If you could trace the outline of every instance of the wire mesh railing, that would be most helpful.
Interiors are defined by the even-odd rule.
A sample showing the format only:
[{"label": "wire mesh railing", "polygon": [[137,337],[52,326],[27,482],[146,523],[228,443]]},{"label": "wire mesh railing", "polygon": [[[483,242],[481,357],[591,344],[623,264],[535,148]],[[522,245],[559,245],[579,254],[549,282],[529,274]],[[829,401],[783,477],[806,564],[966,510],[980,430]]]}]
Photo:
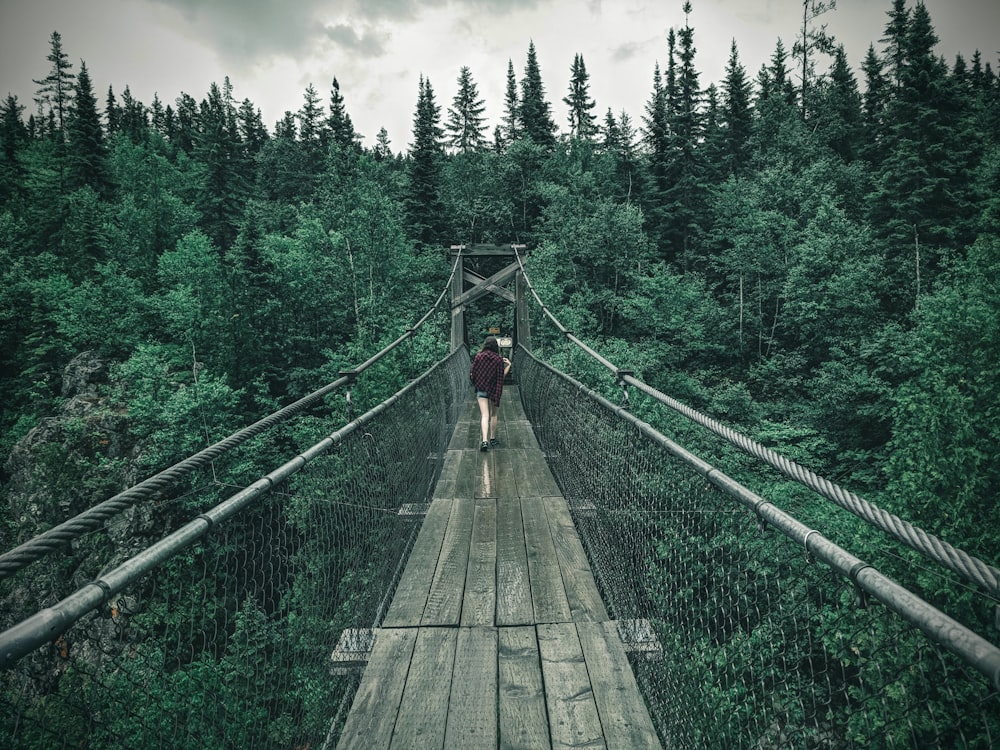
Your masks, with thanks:
[{"label": "wire mesh railing", "polygon": [[681,448],[625,410],[519,349],[515,365],[525,409],[569,506],[610,613],[628,630],[626,640],[640,643],[634,667],[664,746],[672,747],[746,748],[941,747],[989,748],[1000,742],[1000,649],[927,604],[879,572]]},{"label": "wire mesh railing", "polygon": [[176,748],[233,747],[331,747],[356,689],[360,660],[392,594],[440,468],[467,385],[468,353],[461,348],[389,399],[141,553],[108,571],[70,596],[0,634],[0,653],[7,668],[0,672],[0,734],[9,748],[126,746]]}]

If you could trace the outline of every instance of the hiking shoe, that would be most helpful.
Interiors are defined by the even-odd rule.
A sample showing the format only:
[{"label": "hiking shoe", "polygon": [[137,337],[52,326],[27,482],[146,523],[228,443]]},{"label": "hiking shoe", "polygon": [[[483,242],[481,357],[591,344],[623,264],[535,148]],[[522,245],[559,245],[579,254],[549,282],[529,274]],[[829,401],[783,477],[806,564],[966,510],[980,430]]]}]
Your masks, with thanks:
[{"label": "hiking shoe", "polygon": [[498,446],[499,442],[497,438],[493,438],[489,440],[490,447],[494,447],[494,448]]},{"label": "hiking shoe", "polygon": [[483,440],[480,447],[480,451],[484,452],[488,450],[489,444],[488,442],[484,441]]}]

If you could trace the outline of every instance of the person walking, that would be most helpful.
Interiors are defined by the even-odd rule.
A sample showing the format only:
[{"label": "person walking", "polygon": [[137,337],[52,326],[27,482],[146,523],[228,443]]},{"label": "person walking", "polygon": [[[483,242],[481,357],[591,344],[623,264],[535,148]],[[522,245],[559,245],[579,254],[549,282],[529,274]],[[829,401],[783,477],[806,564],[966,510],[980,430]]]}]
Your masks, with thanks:
[{"label": "person walking", "polygon": [[470,371],[470,378],[475,389],[481,417],[481,435],[482,439],[480,450],[485,452],[490,446],[495,447],[499,444],[496,437],[497,425],[497,409],[499,405],[505,376],[509,373],[511,366],[510,360],[500,355],[499,346],[496,336],[490,335],[485,339],[481,349],[472,360]]}]

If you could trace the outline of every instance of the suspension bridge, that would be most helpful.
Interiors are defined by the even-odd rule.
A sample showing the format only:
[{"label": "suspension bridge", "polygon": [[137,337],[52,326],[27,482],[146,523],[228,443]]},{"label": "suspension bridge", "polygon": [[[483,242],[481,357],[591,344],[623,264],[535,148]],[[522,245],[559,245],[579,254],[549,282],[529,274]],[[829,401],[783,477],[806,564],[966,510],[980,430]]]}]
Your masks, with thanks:
[{"label": "suspension bridge", "polygon": [[[523,247],[456,247],[450,281],[424,318],[371,359],[341,374],[337,381],[0,555],[0,731],[8,747],[554,748],[993,747],[1000,743],[1000,571],[667,396],[609,361],[561,325],[531,287]],[[464,309],[488,293],[514,303],[514,378],[501,401],[499,447],[479,452],[478,412],[469,387]],[[392,396],[344,424],[329,425],[329,399],[361,393],[366,373],[388,361],[435,316],[450,315],[451,335],[439,361]],[[543,325],[608,375],[608,387],[597,391],[550,365],[532,346],[532,327]],[[766,466],[810,499],[784,509],[727,473],[722,464]],[[265,475],[236,480],[253,457],[295,453]],[[955,595],[929,602],[914,571],[933,572]],[[321,440],[289,450],[292,424],[325,427]],[[464,267],[466,257],[494,258],[505,265],[488,274]]]}]

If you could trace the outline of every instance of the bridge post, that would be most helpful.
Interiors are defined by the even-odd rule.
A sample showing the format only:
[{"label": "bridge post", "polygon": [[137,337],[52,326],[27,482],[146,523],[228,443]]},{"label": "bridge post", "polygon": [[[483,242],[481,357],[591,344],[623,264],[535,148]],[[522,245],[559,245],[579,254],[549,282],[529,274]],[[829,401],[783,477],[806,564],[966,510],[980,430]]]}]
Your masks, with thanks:
[{"label": "bridge post", "polygon": [[[460,298],[464,291],[464,254],[460,254],[457,261],[457,266],[452,280],[451,291],[452,300],[451,315],[451,352],[466,344],[465,343],[464,305],[454,302]],[[451,246],[451,251],[460,253],[465,249],[464,245]]]},{"label": "bridge post", "polygon": [[[514,341],[515,351],[518,344],[522,344],[526,349],[531,350],[531,341],[529,317],[528,290],[523,272],[518,270],[515,277],[515,320]],[[525,246],[521,245],[514,248],[518,258],[524,259]]]}]

